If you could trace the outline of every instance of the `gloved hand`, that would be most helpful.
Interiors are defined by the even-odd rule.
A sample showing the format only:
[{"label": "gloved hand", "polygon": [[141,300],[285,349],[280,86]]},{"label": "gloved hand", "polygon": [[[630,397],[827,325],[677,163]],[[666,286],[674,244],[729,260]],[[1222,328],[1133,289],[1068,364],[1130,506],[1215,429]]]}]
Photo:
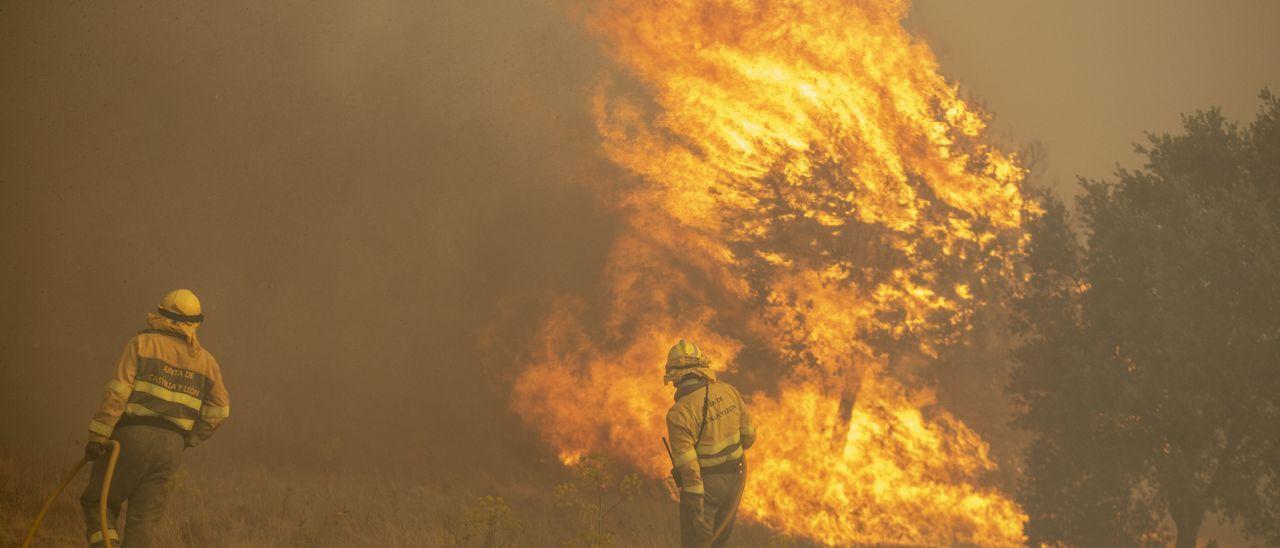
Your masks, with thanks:
[{"label": "gloved hand", "polygon": [[85,444],[84,452],[85,458],[90,461],[94,461],[107,453],[107,446],[105,443],[96,441],[90,441]]},{"label": "gloved hand", "polygon": [[698,546],[705,546],[711,541],[711,525],[704,517],[703,513],[704,499],[704,494],[685,492],[681,491],[680,496],[680,516],[682,535],[686,540],[686,545],[690,542]]}]

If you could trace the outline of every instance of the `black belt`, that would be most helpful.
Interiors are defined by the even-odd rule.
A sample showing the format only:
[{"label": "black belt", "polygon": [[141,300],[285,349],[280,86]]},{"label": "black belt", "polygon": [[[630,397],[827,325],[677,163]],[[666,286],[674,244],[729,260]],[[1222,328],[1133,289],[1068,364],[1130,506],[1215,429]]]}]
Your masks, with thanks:
[{"label": "black belt", "polygon": [[740,458],[720,464],[701,468],[702,475],[717,474],[740,474],[742,462]]},{"label": "black belt", "polygon": [[128,426],[147,426],[170,430],[185,436],[188,432],[177,425],[161,417],[154,417],[131,415],[125,415],[116,423],[116,428]]}]

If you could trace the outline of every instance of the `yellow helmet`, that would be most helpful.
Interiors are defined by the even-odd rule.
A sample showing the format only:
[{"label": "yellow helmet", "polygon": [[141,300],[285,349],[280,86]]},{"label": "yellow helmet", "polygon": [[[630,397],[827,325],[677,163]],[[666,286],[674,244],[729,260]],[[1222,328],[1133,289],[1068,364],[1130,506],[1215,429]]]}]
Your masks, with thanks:
[{"label": "yellow helmet", "polygon": [[194,293],[186,289],[177,289],[166,294],[158,307],[159,314],[171,320],[179,322],[196,323],[202,322],[203,318],[201,303]]},{"label": "yellow helmet", "polygon": [[675,383],[689,375],[696,375],[711,380],[715,380],[715,374],[709,367],[706,359],[698,347],[693,343],[682,339],[669,350],[663,379],[665,383]]},{"label": "yellow helmet", "polygon": [[696,344],[695,344],[682,339],[671,347],[668,353],[666,368],[676,368],[704,362],[703,356]]}]

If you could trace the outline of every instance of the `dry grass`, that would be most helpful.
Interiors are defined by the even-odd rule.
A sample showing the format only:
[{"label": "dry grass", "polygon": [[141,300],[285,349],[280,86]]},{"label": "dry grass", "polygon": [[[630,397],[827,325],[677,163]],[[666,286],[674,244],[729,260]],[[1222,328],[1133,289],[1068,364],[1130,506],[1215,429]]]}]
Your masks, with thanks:
[{"label": "dry grass", "polygon": [[[340,471],[273,469],[258,465],[232,466],[189,459],[171,497],[163,525],[161,545],[174,547],[245,546],[583,546],[590,534],[580,517],[555,501],[553,484],[566,478],[495,481],[492,475],[475,471],[447,474],[416,470],[402,476],[374,470]],[[0,455],[0,546],[18,545],[40,504],[71,463],[46,464],[58,459],[26,459]],[[635,499],[621,504],[605,523],[617,546],[671,546],[677,544],[676,509],[659,484],[647,481]],[[83,471],[56,503],[42,527],[36,546],[82,546],[83,530],[77,498],[86,480]],[[778,537],[762,527],[740,523],[733,539],[738,546],[794,545],[792,540]],[[502,498],[501,507],[495,507],[495,499],[486,496]]]}]

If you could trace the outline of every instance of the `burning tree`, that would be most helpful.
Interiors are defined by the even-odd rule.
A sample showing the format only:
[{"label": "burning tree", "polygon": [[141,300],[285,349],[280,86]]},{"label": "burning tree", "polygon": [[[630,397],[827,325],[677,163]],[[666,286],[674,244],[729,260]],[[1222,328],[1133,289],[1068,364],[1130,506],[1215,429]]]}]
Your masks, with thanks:
[{"label": "burning tree", "polygon": [[613,245],[604,294],[572,296],[549,318],[513,394],[513,408],[570,462],[594,451],[633,465],[655,478],[667,472],[666,457],[655,447],[671,392],[661,386],[662,351],[680,337],[695,339],[722,369],[734,370],[757,390],[748,401],[761,431],[742,508],[745,515],[787,533],[832,543],[874,543],[1010,545],[1021,541],[1022,512],[1009,498],[983,484],[982,476],[994,467],[978,434],[938,405],[930,389],[903,382],[889,372],[891,361],[910,355],[927,359],[968,331],[971,314],[1009,279],[1025,239],[1021,224],[1030,212],[1020,188],[1025,173],[1014,159],[985,143],[985,122],[938,73],[932,54],[902,28],[906,2],[838,1],[755,3],[686,1],[652,3],[621,0],[600,5],[586,19],[623,73],[602,82],[593,105],[605,155],[630,176],[607,190],[626,226]]},{"label": "burning tree", "polygon": [[1162,537],[1159,521],[1165,515],[1176,525],[1176,546],[1193,547],[1206,512],[1215,511],[1240,520],[1249,532],[1280,543],[1280,308],[1280,128],[1280,101],[1265,92],[1259,118],[1245,130],[1229,123],[1215,110],[1184,118],[1185,134],[1151,136],[1144,169],[1118,172],[1115,182],[1089,182],[1079,204],[1088,245],[1079,245],[1061,205],[1050,201],[1049,211],[1036,226],[1029,260],[1033,275],[1020,305],[1027,337],[1013,390],[1026,406],[1020,424],[1040,435],[1028,452],[1028,477],[1020,495],[1031,518],[1028,528],[1030,541],[1079,545],[1132,545]]}]

